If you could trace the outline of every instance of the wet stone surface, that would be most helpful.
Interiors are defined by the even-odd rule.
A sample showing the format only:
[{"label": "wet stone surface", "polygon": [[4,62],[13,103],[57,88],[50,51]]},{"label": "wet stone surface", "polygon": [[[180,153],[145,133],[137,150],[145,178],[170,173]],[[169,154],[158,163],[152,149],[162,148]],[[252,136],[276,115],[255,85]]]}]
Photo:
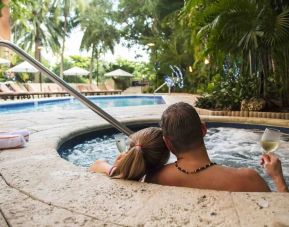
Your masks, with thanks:
[{"label": "wet stone surface", "polygon": [[[54,112],[1,116],[0,130],[28,129],[33,132],[27,147],[20,149],[0,151],[0,207],[1,211],[0,220],[1,227],[6,222],[11,226],[133,226],[250,226],[280,226],[288,224],[289,194],[275,193],[234,193],[171,187],[135,182],[110,179],[102,174],[93,174],[60,158],[56,151],[59,142],[72,134],[85,130],[89,130],[103,127],[104,121],[88,110],[75,110],[67,112]],[[148,120],[157,121],[167,105],[161,105],[154,108],[142,106],[137,108],[129,107],[108,109],[118,120],[143,122]],[[190,95],[184,97],[180,96],[167,98],[171,103],[180,100],[190,100]],[[218,117],[214,118],[203,116],[208,120],[222,120]],[[277,124],[289,125],[288,121],[278,121]],[[249,119],[233,119],[238,122],[243,120],[252,121]],[[233,122],[231,117],[222,119]],[[265,123],[275,122],[266,119]],[[259,124],[263,121],[258,119]]]}]

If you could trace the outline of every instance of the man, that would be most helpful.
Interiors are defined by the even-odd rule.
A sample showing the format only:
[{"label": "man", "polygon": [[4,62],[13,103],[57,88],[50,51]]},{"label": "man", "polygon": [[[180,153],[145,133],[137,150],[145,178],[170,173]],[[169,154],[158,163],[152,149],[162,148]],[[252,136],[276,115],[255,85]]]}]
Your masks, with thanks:
[{"label": "man", "polygon": [[[163,130],[163,138],[168,148],[177,158],[177,162],[167,165],[150,179],[151,182],[164,185],[180,186],[203,189],[221,190],[239,192],[267,192],[271,190],[263,179],[255,170],[247,168],[233,168],[224,166],[211,162],[206,149],[203,138],[206,133],[206,129],[205,125],[201,123],[199,115],[193,107],[186,103],[181,102],[170,106],[163,113],[161,121],[161,126]],[[269,176],[271,176],[276,185],[277,191],[284,192],[288,192],[287,187],[282,172],[281,164],[277,157],[273,155],[262,156],[262,162]]]}]

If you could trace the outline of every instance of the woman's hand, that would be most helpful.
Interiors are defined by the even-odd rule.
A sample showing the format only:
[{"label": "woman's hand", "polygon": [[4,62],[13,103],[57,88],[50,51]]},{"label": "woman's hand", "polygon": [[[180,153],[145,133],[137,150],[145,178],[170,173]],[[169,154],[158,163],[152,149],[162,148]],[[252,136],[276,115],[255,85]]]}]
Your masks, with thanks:
[{"label": "woman's hand", "polygon": [[283,175],[282,169],[281,162],[278,158],[278,157],[273,154],[263,154],[261,158],[261,165],[263,165],[268,175],[273,179],[280,176],[284,176]]},{"label": "woman's hand", "polygon": [[95,163],[90,166],[89,171],[94,172],[100,173],[104,173],[108,175],[108,173],[111,167],[110,163],[109,165],[105,160],[96,160]]},{"label": "woman's hand", "polygon": [[265,169],[267,174],[271,177],[275,184],[278,192],[288,192],[288,187],[287,189],[286,183],[284,179],[282,169],[281,162],[278,158],[278,157],[271,153],[270,154],[266,154],[262,155],[261,160],[261,165],[263,165]]}]

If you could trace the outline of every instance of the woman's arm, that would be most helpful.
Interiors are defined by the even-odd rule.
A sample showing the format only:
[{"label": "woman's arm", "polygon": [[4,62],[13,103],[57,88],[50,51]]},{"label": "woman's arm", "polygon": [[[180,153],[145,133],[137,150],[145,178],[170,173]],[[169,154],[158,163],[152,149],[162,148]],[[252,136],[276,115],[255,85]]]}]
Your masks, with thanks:
[{"label": "woman's arm", "polygon": [[278,192],[288,192],[288,188],[285,181],[282,170],[281,162],[276,156],[272,154],[267,154],[269,155],[263,155],[262,158],[262,163],[267,173],[272,179],[275,185]]},{"label": "woman's arm", "polygon": [[96,160],[95,163],[90,166],[89,171],[94,172],[101,173],[105,173],[103,174],[109,175],[110,169],[111,171],[112,166],[105,161],[103,160]]},{"label": "woman's arm", "polygon": [[113,165],[110,165],[107,161],[103,160],[96,160],[95,163],[90,166],[89,171],[94,172],[103,173],[109,176],[111,176],[113,172],[118,165],[121,160],[126,156],[126,152],[119,154],[115,161]]}]

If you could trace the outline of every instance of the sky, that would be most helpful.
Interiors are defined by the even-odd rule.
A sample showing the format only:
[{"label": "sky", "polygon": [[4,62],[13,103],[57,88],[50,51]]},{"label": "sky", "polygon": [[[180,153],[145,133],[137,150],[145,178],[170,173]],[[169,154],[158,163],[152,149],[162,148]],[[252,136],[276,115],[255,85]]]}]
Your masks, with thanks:
[{"label": "sky", "polygon": [[[101,56],[101,60],[108,62],[116,62],[117,59],[126,59],[132,61],[144,62],[148,62],[149,61],[149,57],[148,48],[145,49],[144,47],[139,45],[135,45],[130,48],[125,47],[125,46],[121,44],[126,42],[122,40],[121,39],[121,43],[116,45],[114,49],[114,54],[109,51]],[[71,32],[70,36],[67,40],[66,42],[65,53],[65,57],[68,57],[72,55],[89,56],[90,56],[90,53],[86,51],[80,51],[80,46],[83,35],[83,33],[81,30],[80,26],[78,26]],[[51,52],[46,54],[44,50],[43,53],[42,53],[46,59],[50,59],[50,60],[52,64],[56,64],[59,59],[56,58]],[[116,11],[119,0],[112,0],[114,9]]]},{"label": "sky", "polygon": [[[105,54],[101,56],[101,59],[107,62],[114,62],[118,59],[120,58],[129,60],[134,61],[141,61],[148,62],[149,57],[147,50],[143,50],[143,46],[135,45],[131,48],[124,47],[124,46],[120,44],[116,44],[114,51],[114,55],[109,51]],[[81,27],[76,27],[71,33],[70,37],[67,39],[65,51],[65,56],[67,57],[73,55],[90,56],[90,53],[89,53],[85,51],[80,51],[80,46],[83,33],[80,28]],[[43,53],[45,58],[50,59],[52,59],[52,53]],[[135,57],[137,56],[142,56],[140,57]]]}]

